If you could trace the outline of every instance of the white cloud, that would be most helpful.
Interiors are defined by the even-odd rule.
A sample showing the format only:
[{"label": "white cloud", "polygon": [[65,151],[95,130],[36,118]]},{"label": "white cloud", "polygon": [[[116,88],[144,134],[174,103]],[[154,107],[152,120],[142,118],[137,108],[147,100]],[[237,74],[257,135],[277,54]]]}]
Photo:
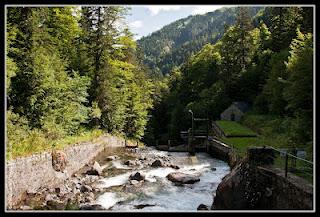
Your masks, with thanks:
[{"label": "white cloud", "polygon": [[216,5],[205,5],[201,6],[195,6],[192,12],[193,15],[198,14],[204,14],[208,12],[211,12],[215,10],[219,9],[223,7],[224,7],[226,6]]},{"label": "white cloud", "polygon": [[157,14],[161,11],[176,11],[181,9],[183,7],[181,6],[175,6],[159,5],[155,5],[151,6],[146,6],[146,7],[150,12],[152,16],[158,15]]},{"label": "white cloud", "polygon": [[133,36],[134,40],[138,41],[136,40],[138,40],[143,36],[136,34]]},{"label": "white cloud", "polygon": [[137,28],[135,29],[143,27],[143,22],[139,20],[135,20],[137,21],[130,22],[129,25],[131,28]]}]

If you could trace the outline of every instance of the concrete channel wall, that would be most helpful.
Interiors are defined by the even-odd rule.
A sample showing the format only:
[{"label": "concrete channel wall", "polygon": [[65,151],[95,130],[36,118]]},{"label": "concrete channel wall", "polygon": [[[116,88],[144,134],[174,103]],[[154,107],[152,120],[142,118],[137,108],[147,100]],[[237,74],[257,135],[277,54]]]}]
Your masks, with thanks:
[{"label": "concrete channel wall", "polygon": [[[218,186],[212,207],[212,209],[233,210],[250,210],[254,209],[259,210],[283,210],[287,209],[298,210],[313,210],[313,186],[305,180],[293,174],[289,173],[287,178],[284,175],[284,171],[270,166],[273,163],[267,160],[270,153],[270,149],[259,148],[248,150],[249,156],[243,159],[233,168],[229,174],[222,179],[222,181]],[[263,154],[267,155],[264,158]]]},{"label": "concrete channel wall", "polygon": [[249,163],[244,161],[236,166],[222,181],[218,186],[212,207],[212,209],[233,210],[313,210],[313,186],[299,177],[289,174],[288,178],[284,177],[283,171],[272,168],[261,167],[261,166],[256,167]]},{"label": "concrete channel wall", "polygon": [[218,159],[228,162],[228,163],[231,168],[232,169],[236,164],[238,160],[238,159],[235,153],[231,147],[224,143],[214,138],[210,140],[209,141],[207,151],[208,153]]},{"label": "concrete channel wall", "polygon": [[6,177],[5,190],[7,207],[10,208],[21,200],[26,192],[35,192],[40,187],[50,187],[55,186],[61,183],[70,176],[92,160],[93,158],[107,147],[125,146],[125,141],[124,139],[109,135],[104,135],[92,142],[85,142],[78,144],[68,146],[62,150],[66,155],[67,161],[66,169],[62,172],[57,172],[53,169],[51,152],[44,152],[26,157],[19,158],[6,162]]}]

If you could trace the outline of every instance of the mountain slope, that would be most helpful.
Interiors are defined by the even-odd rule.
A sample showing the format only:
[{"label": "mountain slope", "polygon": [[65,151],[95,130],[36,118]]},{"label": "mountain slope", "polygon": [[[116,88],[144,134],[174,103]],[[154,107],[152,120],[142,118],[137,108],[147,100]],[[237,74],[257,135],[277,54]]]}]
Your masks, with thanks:
[{"label": "mountain slope", "polygon": [[[138,40],[138,44],[144,53],[144,63],[155,73],[160,73],[165,74],[169,73],[172,68],[179,65],[187,60],[188,57],[197,52],[207,43],[214,43],[222,37],[226,25],[230,25],[234,24],[237,12],[237,8],[234,7],[230,8],[222,8],[213,12],[210,12],[204,15],[189,16],[185,18],[176,21],[151,34],[150,36],[144,37]],[[262,7],[251,7],[250,10],[251,16],[256,15]]]}]

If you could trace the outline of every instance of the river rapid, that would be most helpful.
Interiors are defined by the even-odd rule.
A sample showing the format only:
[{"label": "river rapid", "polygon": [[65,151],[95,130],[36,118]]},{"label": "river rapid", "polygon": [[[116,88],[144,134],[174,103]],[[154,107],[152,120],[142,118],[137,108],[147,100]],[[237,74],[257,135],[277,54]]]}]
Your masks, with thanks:
[{"label": "river rapid", "polygon": [[[170,211],[196,211],[199,204],[204,204],[210,209],[216,189],[222,178],[231,170],[226,162],[213,158],[208,153],[198,153],[194,156],[190,156],[187,152],[174,152],[160,151],[150,147],[142,149],[138,149],[137,153],[131,153],[128,150],[124,151],[118,148],[114,148],[105,152],[100,154],[96,159],[107,172],[107,176],[97,181],[95,187],[103,189],[93,203],[98,204],[111,211]],[[197,175],[201,180],[192,184],[178,184],[170,181],[165,177],[172,172],[180,172],[192,175]],[[179,169],[170,167],[152,167],[142,162],[151,159],[157,159],[168,160],[169,157],[170,162],[179,167]],[[135,185],[128,184],[129,176],[135,172],[139,172],[145,176],[145,180]],[[140,159],[141,163],[131,166],[123,165],[127,159]],[[104,164],[103,159],[109,155],[118,155],[120,158]]]},{"label": "river rapid", "polygon": [[[224,176],[230,172],[230,168],[226,162],[214,158],[206,153],[198,153],[194,156],[190,156],[188,152],[175,152],[159,151],[152,147],[148,147],[135,149],[127,149],[123,147],[108,147],[86,165],[68,178],[58,186],[52,187],[40,187],[36,192],[26,192],[26,198],[14,209],[23,210],[91,210],[125,212],[133,211],[168,212],[172,211],[177,212],[196,211],[201,203],[201,209],[211,209],[216,189]],[[172,180],[172,174],[177,174],[182,175],[182,183],[176,180]]]}]

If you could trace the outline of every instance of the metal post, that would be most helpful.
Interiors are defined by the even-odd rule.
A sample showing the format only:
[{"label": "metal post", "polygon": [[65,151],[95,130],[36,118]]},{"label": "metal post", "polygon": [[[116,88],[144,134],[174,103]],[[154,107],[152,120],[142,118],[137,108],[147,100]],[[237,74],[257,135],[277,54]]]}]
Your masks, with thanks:
[{"label": "metal post", "polygon": [[288,155],[286,152],[285,159],[285,177],[287,178],[288,164]]},{"label": "metal post", "polygon": [[193,110],[189,110],[190,114],[191,112],[192,118],[192,142],[194,138],[194,115],[192,111]]},{"label": "metal post", "polygon": [[209,139],[209,118],[207,113],[207,119],[206,123],[207,129],[207,143]]}]

